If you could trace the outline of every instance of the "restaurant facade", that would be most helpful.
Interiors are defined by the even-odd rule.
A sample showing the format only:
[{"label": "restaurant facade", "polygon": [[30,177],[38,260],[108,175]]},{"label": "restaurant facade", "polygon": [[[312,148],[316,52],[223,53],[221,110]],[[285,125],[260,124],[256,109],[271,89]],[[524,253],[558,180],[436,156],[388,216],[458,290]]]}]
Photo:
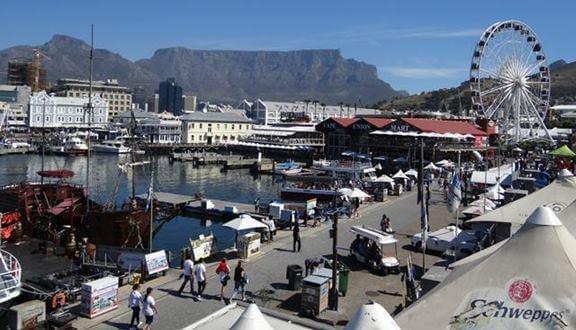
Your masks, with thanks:
[{"label": "restaurant facade", "polygon": [[464,147],[475,148],[480,148],[486,145],[488,134],[478,126],[471,122],[460,120],[445,120],[414,118],[404,118],[394,119],[370,117],[358,117],[356,118],[330,118],[318,124],[315,129],[324,134],[325,146],[325,155],[327,159],[338,159],[343,152],[353,152],[372,156],[401,157],[409,158],[419,146],[420,139],[424,141],[426,158],[430,159],[432,155],[443,146],[457,144]]}]

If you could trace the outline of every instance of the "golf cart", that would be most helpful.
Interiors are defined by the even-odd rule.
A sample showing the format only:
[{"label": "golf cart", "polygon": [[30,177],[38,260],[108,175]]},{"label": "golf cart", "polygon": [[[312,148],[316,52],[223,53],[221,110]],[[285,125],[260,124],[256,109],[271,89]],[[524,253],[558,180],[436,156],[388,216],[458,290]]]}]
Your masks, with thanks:
[{"label": "golf cart", "polygon": [[[380,272],[384,275],[392,273],[399,273],[399,263],[397,257],[397,241],[393,235],[388,234],[376,229],[357,226],[352,226],[349,232],[356,234],[356,238],[352,243],[350,247],[350,257],[354,260],[366,265],[372,270]],[[394,245],[394,255],[385,255],[385,248],[389,245]]]}]

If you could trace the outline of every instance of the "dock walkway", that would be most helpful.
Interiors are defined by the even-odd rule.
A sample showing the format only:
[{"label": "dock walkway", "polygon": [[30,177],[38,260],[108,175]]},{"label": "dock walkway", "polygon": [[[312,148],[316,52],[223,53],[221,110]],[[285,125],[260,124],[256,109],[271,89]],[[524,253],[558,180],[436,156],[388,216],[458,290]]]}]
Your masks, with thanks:
[{"label": "dock walkway", "polygon": [[[199,199],[198,197],[194,196],[179,194],[164,192],[154,192],[153,197],[154,201],[159,204],[166,205],[174,207],[181,207],[186,205],[191,202],[198,201]],[[136,196],[137,199],[144,200],[148,200],[148,193],[144,193]]]}]

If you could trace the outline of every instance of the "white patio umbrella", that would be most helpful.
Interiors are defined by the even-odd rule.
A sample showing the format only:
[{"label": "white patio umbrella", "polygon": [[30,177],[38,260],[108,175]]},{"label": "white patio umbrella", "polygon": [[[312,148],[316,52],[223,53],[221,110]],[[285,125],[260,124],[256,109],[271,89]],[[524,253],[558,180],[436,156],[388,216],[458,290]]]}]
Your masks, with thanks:
[{"label": "white patio umbrella", "polygon": [[[498,201],[506,199],[504,198],[506,197],[502,194],[494,190],[492,191],[488,191],[486,194],[486,198],[491,199],[489,200]],[[480,198],[482,198],[481,196]]]},{"label": "white patio umbrella", "polygon": [[397,170],[399,171],[395,173],[392,177],[394,179],[402,179],[409,180],[409,177],[405,175],[403,171],[401,170]]},{"label": "white patio umbrella", "polygon": [[238,231],[261,228],[268,228],[268,226],[246,214],[239,215],[239,217],[228,222],[223,225],[224,227],[228,227],[237,231]]},{"label": "white patio umbrella", "polygon": [[379,163],[375,165],[374,168],[374,169],[378,170],[382,170],[382,165]]},{"label": "white patio umbrella", "polygon": [[370,302],[360,307],[348,323],[344,329],[347,330],[395,330],[400,328],[384,307],[377,303],[373,302]]},{"label": "white patio umbrella", "polygon": [[436,170],[439,168],[435,165],[433,164],[435,163],[429,163],[428,165],[424,167],[424,169],[431,170]]},{"label": "white patio umbrella", "polygon": [[372,197],[369,194],[358,188],[354,188],[352,192],[349,196],[349,197],[354,198],[358,198],[363,199]]},{"label": "white patio umbrella", "polygon": [[418,172],[414,169],[410,169],[404,173],[406,174],[404,175],[411,176],[415,176],[413,177],[418,178]]},{"label": "white patio umbrella", "polygon": [[240,316],[236,321],[230,328],[232,330],[254,330],[252,329],[272,330],[273,328],[266,320],[264,316],[255,303],[251,303]]},{"label": "white patio umbrella", "polygon": [[451,161],[444,159],[443,160],[436,162],[435,165],[443,167],[444,166],[451,163]]},{"label": "white patio umbrella", "polygon": [[394,183],[394,180],[388,176],[384,174],[379,177],[373,179],[372,182],[379,182],[390,183]]},{"label": "white patio umbrella", "polygon": [[558,178],[564,179],[565,178],[574,176],[574,174],[570,171],[567,169],[563,169],[558,172]]},{"label": "white patio umbrella", "polygon": [[485,209],[481,206],[475,205],[473,205],[467,208],[462,211],[463,214],[471,215],[475,215],[477,216],[481,215],[490,211],[492,211],[492,209],[488,207]]},{"label": "white patio umbrella", "polygon": [[496,183],[496,184],[490,187],[487,191],[490,192],[494,191],[498,193],[502,194],[506,191],[505,190],[499,183]]}]

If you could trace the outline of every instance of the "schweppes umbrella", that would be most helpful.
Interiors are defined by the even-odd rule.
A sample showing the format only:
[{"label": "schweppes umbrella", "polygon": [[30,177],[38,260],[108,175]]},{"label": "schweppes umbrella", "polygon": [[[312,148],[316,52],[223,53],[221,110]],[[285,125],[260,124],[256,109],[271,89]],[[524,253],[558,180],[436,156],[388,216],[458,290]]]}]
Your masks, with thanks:
[{"label": "schweppes umbrella", "polygon": [[397,316],[395,320],[402,329],[527,329],[576,328],[576,239],[567,230],[553,211],[547,207],[538,207],[528,218],[525,224],[508,240],[504,242],[491,253],[481,253],[476,259],[458,267],[441,283],[402,313]]}]

